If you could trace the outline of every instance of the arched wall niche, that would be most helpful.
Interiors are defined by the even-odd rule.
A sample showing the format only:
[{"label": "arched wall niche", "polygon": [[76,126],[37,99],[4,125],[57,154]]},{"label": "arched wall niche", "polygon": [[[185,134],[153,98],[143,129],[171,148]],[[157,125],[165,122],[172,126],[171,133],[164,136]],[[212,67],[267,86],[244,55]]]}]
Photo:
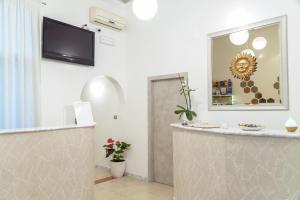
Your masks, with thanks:
[{"label": "arched wall niche", "polygon": [[97,166],[101,166],[108,167],[109,163],[107,159],[105,159],[105,153],[102,147],[106,142],[107,138],[111,137],[119,139],[123,139],[124,124],[124,105],[125,101],[123,89],[117,80],[109,76],[102,75],[93,78],[88,81],[84,86],[81,93],[81,101],[87,101],[91,103],[94,120],[97,124],[96,126],[95,143],[96,158],[95,158]]}]

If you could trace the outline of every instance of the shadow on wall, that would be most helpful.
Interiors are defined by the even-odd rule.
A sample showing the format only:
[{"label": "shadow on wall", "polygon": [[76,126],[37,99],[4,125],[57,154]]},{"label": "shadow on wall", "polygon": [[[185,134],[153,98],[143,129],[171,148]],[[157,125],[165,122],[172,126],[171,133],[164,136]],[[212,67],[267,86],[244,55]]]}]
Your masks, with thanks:
[{"label": "shadow on wall", "polygon": [[107,138],[111,137],[118,138],[122,139],[124,130],[124,106],[125,100],[123,90],[119,83],[111,77],[107,76],[99,76],[94,78],[93,78],[86,83],[82,91],[81,96],[81,101],[88,101],[91,103],[94,119],[97,124],[96,127],[96,133],[95,137],[96,141],[96,165],[101,166],[108,166],[108,163],[104,157],[104,151],[101,146],[105,143]]}]

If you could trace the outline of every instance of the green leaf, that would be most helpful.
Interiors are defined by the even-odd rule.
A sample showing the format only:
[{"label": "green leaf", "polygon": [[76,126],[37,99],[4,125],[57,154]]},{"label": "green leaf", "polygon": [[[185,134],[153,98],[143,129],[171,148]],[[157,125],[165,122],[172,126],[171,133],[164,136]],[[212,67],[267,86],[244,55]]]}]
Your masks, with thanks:
[{"label": "green leaf", "polygon": [[125,150],[129,148],[130,146],[131,145],[124,142],[122,142],[121,145],[121,149]]},{"label": "green leaf", "polygon": [[185,111],[187,119],[190,121],[192,121],[193,120],[193,116],[191,111],[189,110],[187,110]]},{"label": "green leaf", "polygon": [[184,106],[177,105],[177,107],[182,109],[185,110],[187,108],[182,107]]},{"label": "green leaf", "polygon": [[113,149],[107,149],[106,152],[106,158],[107,158],[115,152],[115,150]]},{"label": "green leaf", "polygon": [[195,117],[197,117],[197,113],[193,111],[191,111],[192,115]]},{"label": "green leaf", "polygon": [[121,154],[125,152],[123,150],[119,150],[114,153],[119,154]]},{"label": "green leaf", "polygon": [[184,113],[183,111],[179,116],[179,119],[181,119],[181,118]]},{"label": "green leaf", "polygon": [[185,110],[176,110],[174,113],[177,115],[185,112]]}]

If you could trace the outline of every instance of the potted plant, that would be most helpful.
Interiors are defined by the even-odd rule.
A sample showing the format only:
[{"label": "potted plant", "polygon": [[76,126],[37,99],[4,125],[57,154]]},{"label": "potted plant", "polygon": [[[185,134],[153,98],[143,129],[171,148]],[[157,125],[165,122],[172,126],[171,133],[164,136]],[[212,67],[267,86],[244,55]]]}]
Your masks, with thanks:
[{"label": "potted plant", "polygon": [[131,145],[124,142],[116,141],[111,138],[110,137],[107,141],[107,144],[103,145],[104,149],[105,147],[106,154],[106,158],[112,156],[112,160],[110,161],[111,167],[111,174],[114,178],[118,178],[123,176],[125,172],[126,167],[126,163],[124,157],[124,153],[128,150]]},{"label": "potted plant", "polygon": [[[191,96],[191,92],[195,91],[194,89],[190,89],[188,80],[186,80],[182,77],[179,75],[180,80],[181,84],[181,87],[179,91],[181,96],[182,95],[183,95],[185,100],[185,104],[184,106],[178,105],[176,106],[180,109],[176,110],[175,109],[175,114],[180,116],[178,117],[181,119],[184,114],[186,118],[189,122],[192,122],[195,116],[196,117],[197,117],[197,113],[196,112],[192,110],[192,103]],[[189,123],[185,121],[184,120],[183,125],[187,125]]]}]

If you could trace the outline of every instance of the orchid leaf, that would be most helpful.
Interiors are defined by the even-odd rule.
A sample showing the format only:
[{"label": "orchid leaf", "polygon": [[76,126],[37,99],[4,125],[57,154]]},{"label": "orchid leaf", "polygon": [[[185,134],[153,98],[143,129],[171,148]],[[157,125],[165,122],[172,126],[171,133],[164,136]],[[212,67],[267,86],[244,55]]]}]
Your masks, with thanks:
[{"label": "orchid leaf", "polygon": [[191,111],[192,115],[195,117],[197,117],[197,113],[193,111]]},{"label": "orchid leaf", "polygon": [[174,113],[177,115],[185,112],[185,110],[176,110]]},{"label": "orchid leaf", "polygon": [[181,119],[181,118],[184,113],[183,111],[181,114],[180,112],[179,119]]},{"label": "orchid leaf", "polygon": [[191,121],[193,120],[193,116],[191,111],[190,110],[186,110],[185,113],[188,120]]},{"label": "orchid leaf", "polygon": [[185,110],[187,109],[182,106],[178,105],[177,106],[177,107],[183,109],[181,110]]}]

